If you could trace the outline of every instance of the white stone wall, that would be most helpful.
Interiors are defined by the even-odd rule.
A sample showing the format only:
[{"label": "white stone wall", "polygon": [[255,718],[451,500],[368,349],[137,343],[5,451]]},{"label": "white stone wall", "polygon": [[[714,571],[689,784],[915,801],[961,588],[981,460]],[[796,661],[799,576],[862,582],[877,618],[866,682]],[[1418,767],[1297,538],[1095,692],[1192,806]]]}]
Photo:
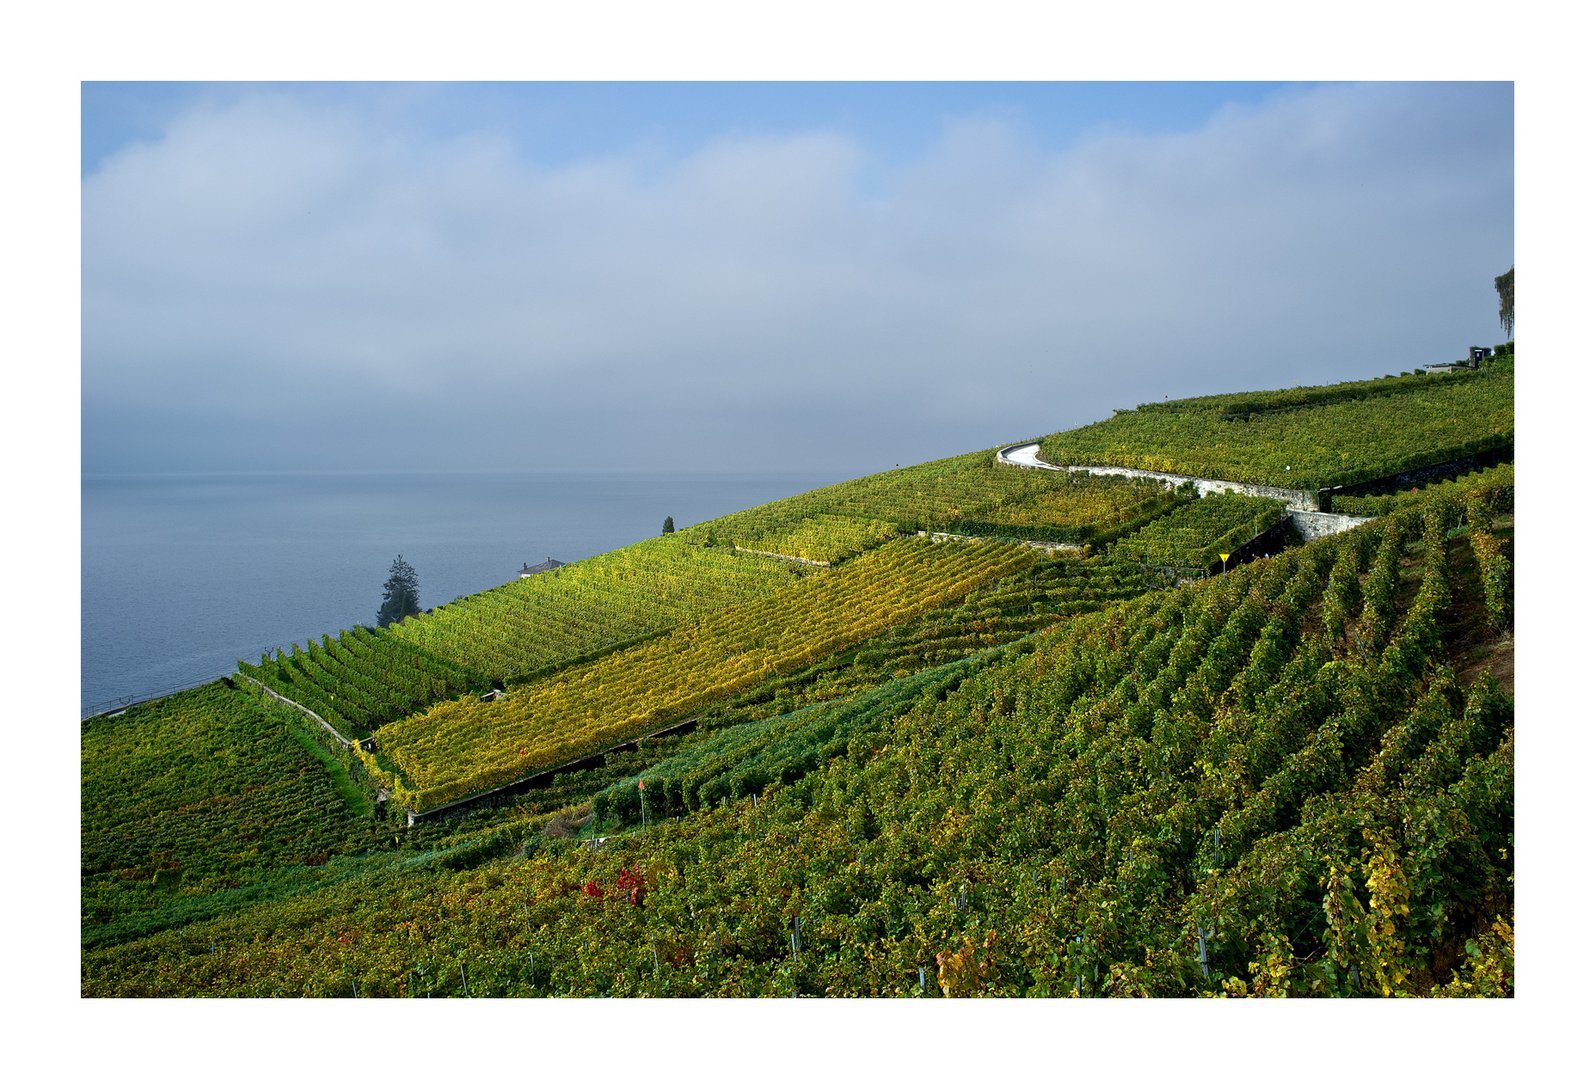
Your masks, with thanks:
[{"label": "white stone wall", "polygon": [[1230,491],[1242,494],[1284,500],[1290,508],[1311,511],[1318,511],[1318,492],[1278,488],[1124,467],[1091,465],[1062,467],[1043,462],[1037,456],[1040,443],[1032,442],[1003,448],[997,456],[1000,461],[1016,466],[1132,478],[1153,479],[1172,486],[1193,483],[1202,495]]},{"label": "white stone wall", "polygon": [[1374,519],[1373,517],[1300,510],[1289,507],[1286,512],[1292,519],[1298,532],[1306,542],[1345,531]]}]

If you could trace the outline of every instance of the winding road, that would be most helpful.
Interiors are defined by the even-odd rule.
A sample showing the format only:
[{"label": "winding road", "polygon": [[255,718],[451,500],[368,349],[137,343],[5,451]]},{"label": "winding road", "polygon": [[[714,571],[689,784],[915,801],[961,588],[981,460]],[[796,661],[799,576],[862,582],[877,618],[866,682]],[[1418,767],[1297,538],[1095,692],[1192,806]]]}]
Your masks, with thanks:
[{"label": "winding road", "polygon": [[997,461],[1017,467],[1152,479],[1175,486],[1191,483],[1204,495],[1228,491],[1282,500],[1287,503],[1286,513],[1293,518],[1304,540],[1341,532],[1374,519],[1369,517],[1319,512],[1317,492],[1278,488],[1125,467],[1088,465],[1061,467],[1039,459],[1040,441],[1030,441],[1003,447],[997,451]]}]

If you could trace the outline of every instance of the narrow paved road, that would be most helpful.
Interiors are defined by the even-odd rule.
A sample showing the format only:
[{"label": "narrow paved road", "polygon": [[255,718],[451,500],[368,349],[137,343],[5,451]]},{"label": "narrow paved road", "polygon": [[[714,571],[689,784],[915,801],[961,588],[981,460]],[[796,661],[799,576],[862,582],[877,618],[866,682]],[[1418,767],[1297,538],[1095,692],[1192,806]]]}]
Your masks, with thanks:
[{"label": "narrow paved road", "polygon": [[1287,503],[1287,512],[1295,519],[1304,538],[1311,539],[1340,532],[1374,519],[1370,517],[1318,512],[1318,492],[1283,489],[1116,466],[1082,466],[1062,467],[1039,460],[1040,442],[1030,442],[1006,447],[998,451],[998,460],[1018,467],[1153,479],[1174,486],[1190,482],[1204,495],[1227,491],[1282,500]]},{"label": "narrow paved road", "polygon": [[999,450],[999,459],[1008,464],[1024,467],[1046,469],[1058,471],[1066,471],[1061,467],[1041,461],[1038,457],[1040,442],[1032,442]]}]

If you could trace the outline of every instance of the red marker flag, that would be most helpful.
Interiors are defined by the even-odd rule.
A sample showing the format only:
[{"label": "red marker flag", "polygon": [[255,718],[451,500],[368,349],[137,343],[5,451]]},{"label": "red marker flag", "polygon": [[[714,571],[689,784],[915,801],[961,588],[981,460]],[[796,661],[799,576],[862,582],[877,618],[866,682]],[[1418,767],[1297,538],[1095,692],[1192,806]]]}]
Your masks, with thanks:
[{"label": "red marker flag", "polygon": [[639,789],[642,790],[644,789],[644,781],[640,778],[639,785]]}]

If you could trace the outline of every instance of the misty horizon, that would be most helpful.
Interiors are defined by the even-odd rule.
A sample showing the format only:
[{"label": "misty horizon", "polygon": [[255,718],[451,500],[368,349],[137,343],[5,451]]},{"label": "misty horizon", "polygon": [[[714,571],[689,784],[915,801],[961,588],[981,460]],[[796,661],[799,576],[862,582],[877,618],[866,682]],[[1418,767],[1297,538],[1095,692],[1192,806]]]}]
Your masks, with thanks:
[{"label": "misty horizon", "polygon": [[87,475],[193,472],[870,473],[1078,426],[1150,400],[1376,376],[1461,357],[1466,346],[1501,341],[1491,280],[1513,263],[1513,87],[1507,83],[1247,84],[600,84],[312,85],[84,84],[82,470]]}]

